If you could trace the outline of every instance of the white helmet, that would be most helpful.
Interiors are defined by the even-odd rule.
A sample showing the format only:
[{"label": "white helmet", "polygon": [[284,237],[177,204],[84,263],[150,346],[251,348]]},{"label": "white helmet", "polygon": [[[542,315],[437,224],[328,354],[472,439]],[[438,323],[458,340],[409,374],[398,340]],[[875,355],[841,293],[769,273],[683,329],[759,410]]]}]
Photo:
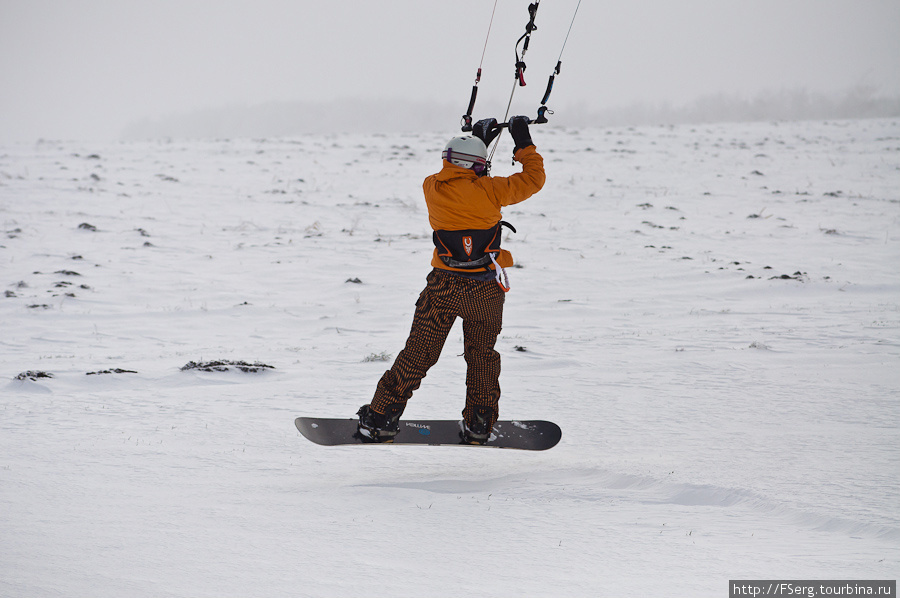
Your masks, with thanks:
[{"label": "white helmet", "polygon": [[467,136],[458,136],[451,139],[447,144],[442,153],[442,158],[450,162],[455,165],[479,171],[483,171],[485,167],[487,158],[487,149],[483,141],[477,137],[469,135]]}]

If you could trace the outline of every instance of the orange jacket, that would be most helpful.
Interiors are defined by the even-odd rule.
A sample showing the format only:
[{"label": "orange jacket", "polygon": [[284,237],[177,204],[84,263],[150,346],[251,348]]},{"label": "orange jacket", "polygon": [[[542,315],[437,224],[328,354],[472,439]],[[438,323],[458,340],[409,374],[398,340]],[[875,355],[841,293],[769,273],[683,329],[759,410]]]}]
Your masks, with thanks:
[{"label": "orange jacket", "polygon": [[[473,170],[455,165],[445,160],[441,171],[426,178],[423,186],[431,227],[435,230],[445,230],[490,229],[501,220],[501,207],[518,203],[529,198],[544,186],[545,177],[542,158],[533,145],[516,151],[514,158],[524,166],[522,172],[506,177],[478,177]],[[496,262],[503,268],[513,266],[512,255],[502,248]],[[433,267],[455,271],[467,271],[448,267],[439,257],[436,248],[431,262]]]}]

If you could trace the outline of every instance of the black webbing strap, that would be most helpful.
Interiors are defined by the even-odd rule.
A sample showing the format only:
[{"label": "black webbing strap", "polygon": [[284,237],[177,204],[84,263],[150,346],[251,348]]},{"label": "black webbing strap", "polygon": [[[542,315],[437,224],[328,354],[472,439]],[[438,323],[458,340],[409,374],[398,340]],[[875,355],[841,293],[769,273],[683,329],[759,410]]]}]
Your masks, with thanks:
[{"label": "black webbing strap", "polygon": [[[524,73],[526,66],[524,59],[526,53],[528,49],[532,32],[536,30],[535,19],[540,0],[529,5],[528,9],[529,15],[529,21],[526,25],[525,32],[517,41],[516,46],[516,71],[515,75],[519,86],[525,86]],[[522,46],[521,54],[519,50],[520,43]]]}]

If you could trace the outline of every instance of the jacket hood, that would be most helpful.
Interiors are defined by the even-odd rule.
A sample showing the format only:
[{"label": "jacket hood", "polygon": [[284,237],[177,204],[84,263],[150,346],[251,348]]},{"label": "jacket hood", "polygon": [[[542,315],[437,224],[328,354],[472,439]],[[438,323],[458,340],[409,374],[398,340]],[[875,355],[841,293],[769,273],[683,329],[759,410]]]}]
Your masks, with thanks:
[{"label": "jacket hood", "polygon": [[443,168],[436,176],[438,181],[442,182],[459,178],[466,178],[477,179],[478,175],[473,170],[453,164],[446,160],[443,160]]}]

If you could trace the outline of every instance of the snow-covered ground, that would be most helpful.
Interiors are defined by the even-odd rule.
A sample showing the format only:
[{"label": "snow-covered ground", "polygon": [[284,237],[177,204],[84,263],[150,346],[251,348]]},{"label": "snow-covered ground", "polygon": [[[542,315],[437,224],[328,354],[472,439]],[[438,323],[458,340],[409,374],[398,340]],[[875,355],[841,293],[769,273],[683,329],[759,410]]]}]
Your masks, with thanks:
[{"label": "snow-covered ground", "polygon": [[[517,259],[498,348],[503,355],[501,416],[558,421],[563,441],[549,452],[384,446],[324,448],[300,438],[292,422],[298,414],[352,418],[405,340],[432,249],[420,181],[440,167],[439,152],[452,130],[437,134],[108,144],[61,142],[0,146],[0,458],[0,596],[29,596],[727,596],[729,579],[898,579],[900,565],[900,120],[892,119],[571,130],[534,128],[549,176],[543,192],[503,214],[519,231],[504,242]],[[407,408],[408,417],[457,418],[463,402],[465,365],[457,326],[441,359]],[[181,371],[185,363],[238,359],[275,366],[257,373]],[[507,136],[495,159],[495,174],[513,173]]]}]

